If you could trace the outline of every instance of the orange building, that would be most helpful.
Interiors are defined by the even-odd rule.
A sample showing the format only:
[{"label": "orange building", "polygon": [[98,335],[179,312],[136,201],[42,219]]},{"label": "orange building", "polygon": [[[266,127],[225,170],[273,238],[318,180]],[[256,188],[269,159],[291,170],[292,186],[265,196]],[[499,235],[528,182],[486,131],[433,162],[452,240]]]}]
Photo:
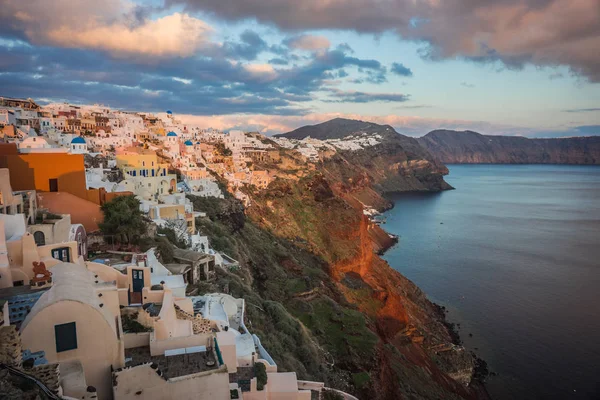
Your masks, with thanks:
[{"label": "orange building", "polygon": [[10,172],[10,180],[14,191],[34,189],[45,192],[65,192],[70,193],[82,199],[87,200],[84,158],[83,154],[53,153],[35,153],[19,154],[14,144],[0,145],[0,168],[8,168]]},{"label": "orange building", "polygon": [[60,214],[70,214],[72,223],[82,224],[87,232],[96,232],[99,228],[98,224],[102,222],[104,217],[100,206],[90,201],[84,200],[69,193],[38,193],[37,198],[39,207],[47,209],[53,213]]}]

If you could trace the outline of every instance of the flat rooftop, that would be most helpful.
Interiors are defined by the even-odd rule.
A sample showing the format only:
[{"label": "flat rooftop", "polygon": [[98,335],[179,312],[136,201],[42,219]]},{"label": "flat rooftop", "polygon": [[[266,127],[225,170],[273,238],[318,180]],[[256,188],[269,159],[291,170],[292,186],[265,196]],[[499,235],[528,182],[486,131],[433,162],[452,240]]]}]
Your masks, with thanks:
[{"label": "flat rooftop", "polygon": [[137,348],[125,349],[126,367],[135,366],[149,361],[155,363],[162,372],[164,377],[168,379],[197,373],[211,370],[218,369],[218,363],[212,350],[190,354],[185,354],[170,356],[150,356],[150,348],[147,346]]},{"label": "flat rooftop", "polygon": [[34,293],[42,293],[50,288],[49,287],[38,289],[33,288],[27,284],[23,286],[16,286],[4,288],[0,289],[0,299],[7,299],[11,298],[15,296],[24,295],[28,295]]}]

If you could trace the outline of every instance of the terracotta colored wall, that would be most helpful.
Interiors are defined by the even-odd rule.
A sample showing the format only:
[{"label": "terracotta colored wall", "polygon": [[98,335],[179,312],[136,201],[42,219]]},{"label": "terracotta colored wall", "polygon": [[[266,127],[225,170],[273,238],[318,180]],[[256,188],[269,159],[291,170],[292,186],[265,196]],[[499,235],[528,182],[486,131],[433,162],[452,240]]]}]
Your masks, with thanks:
[{"label": "terracotta colored wall", "polygon": [[4,155],[0,155],[0,167],[9,168],[10,172],[12,189],[16,191],[34,189],[40,191],[50,191],[49,179],[58,179],[58,191],[70,193],[80,198],[87,200],[84,160],[83,154],[47,153],[32,154]]},{"label": "terracotta colored wall", "polygon": [[103,200],[105,199],[105,190],[102,188],[98,189],[88,189],[86,192],[87,200],[96,204],[99,205],[103,204]]},{"label": "terracotta colored wall", "polygon": [[0,155],[17,155],[18,153],[18,149],[16,144],[14,143],[8,143],[4,144],[0,144]]},{"label": "terracotta colored wall", "polygon": [[120,192],[107,192],[103,187],[98,189],[88,189],[86,194],[87,196],[87,200],[101,206],[101,205],[114,199],[117,197],[122,196],[133,195],[133,192],[126,191]]},{"label": "terracotta colored wall", "polygon": [[128,191],[124,191],[122,192],[114,192],[106,193],[105,200],[107,202],[111,201],[112,200],[117,197],[122,196],[126,196],[133,195],[133,192]]},{"label": "terracotta colored wall", "polygon": [[[85,200],[66,192],[61,192],[57,193],[38,193],[38,203],[41,208],[46,208],[53,213],[62,214],[71,214],[71,223],[76,224],[82,224],[88,233],[98,230],[98,224],[102,222],[104,217],[99,205],[93,202]],[[60,182],[59,187],[60,190]]]}]

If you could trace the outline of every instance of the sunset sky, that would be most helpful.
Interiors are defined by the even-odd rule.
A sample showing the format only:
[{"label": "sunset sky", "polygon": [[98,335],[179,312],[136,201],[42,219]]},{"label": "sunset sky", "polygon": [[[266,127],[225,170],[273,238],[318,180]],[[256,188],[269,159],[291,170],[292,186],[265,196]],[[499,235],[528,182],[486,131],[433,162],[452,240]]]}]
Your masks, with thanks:
[{"label": "sunset sky", "polygon": [[101,103],[116,108],[157,112],[168,109],[188,120],[223,129],[235,128],[254,129],[271,134],[341,116],[391,124],[400,132],[418,137],[435,128],[470,129],[485,133],[552,137],[600,134],[600,0],[170,0],[163,1],[87,0],[3,0],[0,10],[0,96],[31,97],[41,102]]}]

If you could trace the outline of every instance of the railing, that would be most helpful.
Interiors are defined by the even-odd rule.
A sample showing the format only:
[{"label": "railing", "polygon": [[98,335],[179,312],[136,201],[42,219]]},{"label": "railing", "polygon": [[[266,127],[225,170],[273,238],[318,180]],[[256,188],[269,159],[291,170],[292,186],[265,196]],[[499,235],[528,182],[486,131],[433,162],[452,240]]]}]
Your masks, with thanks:
[{"label": "railing", "polygon": [[219,364],[219,366],[223,365],[224,363],[220,349],[218,343],[217,339],[215,337],[214,341],[215,347],[215,351],[216,351]]}]

